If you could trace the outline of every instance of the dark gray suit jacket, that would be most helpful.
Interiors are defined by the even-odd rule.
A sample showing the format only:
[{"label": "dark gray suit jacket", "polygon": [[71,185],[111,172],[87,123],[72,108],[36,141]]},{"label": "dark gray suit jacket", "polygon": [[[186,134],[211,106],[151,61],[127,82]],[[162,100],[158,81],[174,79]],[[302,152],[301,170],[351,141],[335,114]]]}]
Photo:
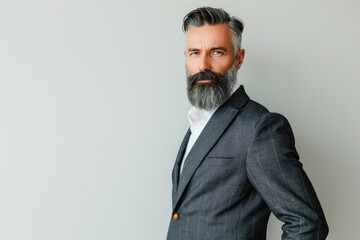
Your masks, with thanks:
[{"label": "dark gray suit jacket", "polygon": [[325,239],[328,233],[328,227],[321,207],[314,190],[302,167],[295,146],[295,142],[291,128],[287,120],[279,114],[271,113],[264,107],[248,98],[242,85],[226,103],[221,106],[213,115],[202,132],[185,160],[183,171],[180,178],[179,171],[184,152],[191,132],[188,131],[180,147],[172,174],[173,188],[172,196],[173,214],[168,231],[167,240],[265,240],[268,219],[271,211],[279,219],[284,222],[283,228],[283,239],[299,239],[316,240]]}]

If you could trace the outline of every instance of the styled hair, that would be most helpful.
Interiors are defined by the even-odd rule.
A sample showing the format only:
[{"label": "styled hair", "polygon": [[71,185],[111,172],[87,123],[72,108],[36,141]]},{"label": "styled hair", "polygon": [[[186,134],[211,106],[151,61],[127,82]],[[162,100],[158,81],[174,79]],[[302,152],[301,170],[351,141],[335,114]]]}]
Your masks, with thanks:
[{"label": "styled hair", "polygon": [[220,8],[205,7],[201,7],[194,10],[190,12],[184,17],[183,22],[183,30],[185,34],[190,28],[194,26],[198,27],[202,26],[206,24],[212,25],[223,24],[227,24],[230,28],[232,32],[232,40],[235,54],[237,54],[241,47],[242,34],[244,27],[244,25],[241,19],[231,16],[227,12]]}]

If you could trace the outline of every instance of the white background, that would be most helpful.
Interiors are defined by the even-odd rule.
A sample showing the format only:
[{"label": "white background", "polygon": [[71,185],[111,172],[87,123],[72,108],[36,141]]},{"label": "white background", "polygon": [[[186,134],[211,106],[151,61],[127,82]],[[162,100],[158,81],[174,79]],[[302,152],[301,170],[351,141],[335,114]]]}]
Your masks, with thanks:
[{"label": "white background", "polygon": [[[298,150],[305,168],[316,189],[330,225],[329,240],[358,239],[360,190],[360,161],[358,152],[360,147],[360,98],[358,94],[360,77],[360,2],[355,0],[290,1],[286,0],[173,1],[65,0],[0,0],[0,240],[121,240],[165,239],[171,211],[171,171],[179,145],[188,126],[186,115],[189,106],[186,96],[183,52],[184,38],[181,28],[182,17],[193,8],[208,5],[223,8],[233,15],[241,17],[245,23],[243,46],[246,50],[246,58],[238,77],[250,96],[273,111],[283,113],[290,121],[296,136]],[[268,239],[281,239],[280,223],[271,218]]]}]

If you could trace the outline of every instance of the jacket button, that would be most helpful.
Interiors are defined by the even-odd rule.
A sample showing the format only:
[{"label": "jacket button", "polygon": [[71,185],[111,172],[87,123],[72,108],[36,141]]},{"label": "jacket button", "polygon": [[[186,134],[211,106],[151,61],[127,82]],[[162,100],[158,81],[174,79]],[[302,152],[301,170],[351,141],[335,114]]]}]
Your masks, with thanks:
[{"label": "jacket button", "polygon": [[173,220],[176,221],[179,219],[179,215],[176,211],[173,215]]}]

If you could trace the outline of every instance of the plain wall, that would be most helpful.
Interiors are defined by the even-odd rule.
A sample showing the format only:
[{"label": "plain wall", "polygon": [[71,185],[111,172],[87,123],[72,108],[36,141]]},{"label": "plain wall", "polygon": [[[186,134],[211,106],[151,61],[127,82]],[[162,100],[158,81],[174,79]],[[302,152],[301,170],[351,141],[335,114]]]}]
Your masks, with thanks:
[{"label": "plain wall", "polygon": [[[318,194],[330,226],[329,239],[354,239],[358,237],[360,190],[360,163],[358,154],[360,127],[360,80],[360,27],[359,1],[351,0],[288,1],[284,0],[175,1],[61,0],[0,0],[0,239],[13,240],[60,240],[165,239],[171,212],[171,171],[179,145],[188,126],[186,115],[189,107],[186,96],[183,52],[184,40],[181,25],[183,16],[194,8],[207,5],[223,8],[233,15],[241,17],[245,23],[243,46],[246,50],[245,61],[239,74],[239,79],[251,97],[269,108],[286,116],[292,124],[302,162]],[[267,239],[281,239],[280,223],[271,217]]]}]

